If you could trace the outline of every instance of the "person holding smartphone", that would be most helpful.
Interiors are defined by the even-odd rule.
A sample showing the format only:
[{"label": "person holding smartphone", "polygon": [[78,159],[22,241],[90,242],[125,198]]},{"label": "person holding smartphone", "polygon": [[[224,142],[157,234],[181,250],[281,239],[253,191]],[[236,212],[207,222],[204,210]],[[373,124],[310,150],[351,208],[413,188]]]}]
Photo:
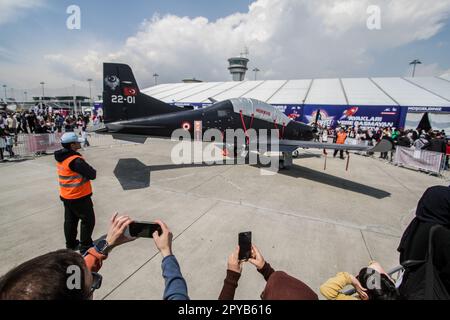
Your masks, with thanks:
[{"label": "person holding smartphone", "polygon": [[[163,257],[162,264],[162,274],[165,280],[165,288],[163,296],[163,300],[189,300],[186,281],[183,277],[176,257],[173,255],[172,246],[173,235],[166,224],[160,220],[154,221],[156,222],[148,225],[148,227],[153,227],[153,225],[160,225],[155,230],[152,235],[137,235],[137,237],[153,238],[156,247]],[[111,220],[111,227],[105,240],[101,240],[96,244],[94,248],[88,250],[88,252],[85,256],[85,260],[89,270],[94,270],[96,273],[101,267],[102,261],[106,259],[111,250],[118,245],[137,239],[130,234],[130,227],[135,223],[127,216],[119,218],[117,212]]]},{"label": "person holding smartphone", "polygon": [[267,282],[265,289],[259,297],[263,300],[318,300],[317,294],[303,282],[283,272],[274,270],[269,263],[267,263],[258,249],[255,245],[251,245],[251,257],[247,260],[239,260],[240,249],[238,245],[228,259],[227,275],[224,284],[218,300],[234,300],[235,293],[241,274],[244,262],[248,262],[256,267],[257,271],[262,275]]},{"label": "person holding smartphone", "polygon": [[[100,241],[83,256],[71,250],[61,250],[49,253],[26,262],[13,269],[0,278],[0,300],[88,300],[93,298],[94,291],[100,288],[102,283],[102,276],[98,274],[104,262],[112,251],[116,247],[135,240],[137,238],[132,238],[126,235],[127,228],[134,222],[127,216],[120,216],[116,213],[112,218],[106,238]],[[172,234],[165,223],[161,221],[157,221],[163,231],[160,236],[157,231],[153,236],[156,247],[160,251],[164,258],[162,263],[163,275],[166,281],[166,287],[164,293],[164,300],[175,300],[188,299],[186,283],[181,274],[179,266],[172,252]]]},{"label": "person holding smartphone", "polygon": [[182,275],[178,262],[175,256],[173,255],[172,246],[173,235],[165,223],[158,219],[155,223],[159,224],[162,230],[162,234],[160,236],[158,231],[153,232],[153,238],[156,246],[163,257],[162,266],[163,276],[165,280],[165,288],[163,298],[165,300],[189,300],[187,285],[185,280]]},{"label": "person holding smartphone", "polygon": [[97,273],[113,248],[134,240],[124,235],[125,230],[132,221],[129,216],[119,216],[115,214],[111,220],[110,226],[105,240],[101,240],[95,247],[89,249],[84,256],[74,251],[67,249],[49,253],[28,261],[11,270],[0,278],[0,300],[89,300],[93,298],[93,292],[101,287],[102,277]]}]

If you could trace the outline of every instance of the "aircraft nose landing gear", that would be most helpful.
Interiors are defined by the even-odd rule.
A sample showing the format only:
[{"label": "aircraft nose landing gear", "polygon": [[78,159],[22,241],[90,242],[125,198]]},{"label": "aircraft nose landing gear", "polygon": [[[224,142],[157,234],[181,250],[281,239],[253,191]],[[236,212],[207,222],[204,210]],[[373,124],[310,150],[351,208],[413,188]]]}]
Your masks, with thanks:
[{"label": "aircraft nose landing gear", "polygon": [[293,158],[292,153],[282,152],[279,161],[279,169],[282,170],[283,170],[287,169],[293,165]]}]

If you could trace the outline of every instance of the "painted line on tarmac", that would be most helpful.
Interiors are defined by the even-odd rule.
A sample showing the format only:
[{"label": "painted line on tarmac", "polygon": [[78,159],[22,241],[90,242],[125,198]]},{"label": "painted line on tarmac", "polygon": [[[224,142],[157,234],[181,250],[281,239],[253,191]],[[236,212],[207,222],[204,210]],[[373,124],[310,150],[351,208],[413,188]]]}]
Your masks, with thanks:
[{"label": "painted line on tarmac", "polygon": [[154,185],[153,187],[163,191],[177,194],[184,195],[192,196],[199,199],[208,199],[218,201],[225,204],[236,205],[259,210],[272,212],[278,214],[312,221],[325,223],[348,228],[356,230],[360,230],[364,231],[397,238],[401,237],[400,230],[399,233],[391,232],[384,232],[374,229],[378,227],[382,228],[385,226],[378,226],[370,225],[366,226],[362,225],[354,224],[346,222],[340,222],[335,220],[302,215],[296,213],[274,209],[265,207],[261,207],[250,203],[246,203],[241,199],[236,201],[223,199],[218,198],[209,196],[205,196],[189,192],[185,192]]},{"label": "painted line on tarmac", "polygon": [[360,230],[360,233],[364,243],[366,249],[369,255],[371,261],[373,261],[374,260],[371,252],[369,248],[366,240],[362,230]]}]

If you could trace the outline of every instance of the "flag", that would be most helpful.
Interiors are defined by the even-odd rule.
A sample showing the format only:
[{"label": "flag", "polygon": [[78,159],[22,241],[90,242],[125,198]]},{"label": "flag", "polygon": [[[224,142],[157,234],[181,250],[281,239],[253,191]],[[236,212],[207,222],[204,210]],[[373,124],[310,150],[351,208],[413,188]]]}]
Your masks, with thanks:
[{"label": "flag", "polygon": [[139,91],[135,88],[131,87],[125,87],[123,91],[124,91],[124,95],[127,96],[136,96],[138,92]]}]

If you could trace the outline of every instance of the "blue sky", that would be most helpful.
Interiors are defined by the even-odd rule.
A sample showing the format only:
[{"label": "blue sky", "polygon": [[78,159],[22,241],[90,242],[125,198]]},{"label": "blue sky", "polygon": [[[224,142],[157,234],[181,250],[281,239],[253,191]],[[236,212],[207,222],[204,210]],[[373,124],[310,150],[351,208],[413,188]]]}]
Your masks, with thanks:
[{"label": "blue sky", "polygon": [[[79,37],[94,35],[111,39],[111,41],[120,41],[137,31],[140,23],[145,19],[150,18],[153,14],[158,13],[162,15],[171,14],[190,17],[203,16],[213,20],[239,11],[244,12],[248,10],[248,5],[253,1],[247,0],[216,1],[198,0],[193,1],[167,0],[132,0],[128,1],[92,0],[60,0],[56,1],[48,1],[45,5],[31,10],[17,21],[2,26],[0,38],[3,44],[11,45],[18,44],[21,40],[30,41],[39,40],[36,36],[54,37],[58,40],[71,41]],[[67,17],[66,8],[74,4],[81,8],[82,16],[82,30],[75,32],[68,31],[65,27]]]},{"label": "blue sky", "polygon": [[[85,42],[87,38],[119,45],[128,37],[137,32],[142,21],[150,18],[156,13],[162,15],[171,14],[190,17],[203,16],[213,21],[236,12],[246,12],[252,0],[219,0],[215,1],[199,0],[132,0],[126,1],[90,0],[56,0],[47,2],[42,6],[23,13],[16,21],[0,26],[0,45],[9,49],[20,53],[25,46],[44,48],[56,48],[64,46],[71,46],[77,42]],[[69,16],[66,12],[67,7],[74,4],[81,8],[82,22],[82,30],[67,30],[66,21]]]},{"label": "blue sky", "polygon": [[[101,66],[103,61],[118,61],[130,64],[134,69],[138,79],[144,86],[152,83],[152,74],[156,72],[161,75],[161,82],[177,82],[186,77],[193,77],[207,81],[226,81],[230,79],[226,63],[227,57],[241,53],[246,45],[250,51],[250,68],[257,66],[261,71],[259,77],[266,79],[286,79],[340,77],[405,76],[410,73],[409,62],[418,57],[424,64],[417,69],[417,75],[434,76],[450,71],[450,0],[436,0],[426,3],[420,0],[398,0],[394,2],[385,0],[214,0],[131,0],[127,1],[87,0],[70,1],[62,0],[0,0],[0,82],[19,88],[32,87],[41,81],[47,81],[50,87],[67,87],[74,84],[83,86],[87,77],[94,78],[98,87],[101,87]],[[369,31],[366,26],[366,7],[375,3],[381,7],[382,30]],[[67,16],[66,8],[74,3],[81,8],[81,30],[67,30],[66,25]],[[155,14],[160,16],[152,21]]]}]

